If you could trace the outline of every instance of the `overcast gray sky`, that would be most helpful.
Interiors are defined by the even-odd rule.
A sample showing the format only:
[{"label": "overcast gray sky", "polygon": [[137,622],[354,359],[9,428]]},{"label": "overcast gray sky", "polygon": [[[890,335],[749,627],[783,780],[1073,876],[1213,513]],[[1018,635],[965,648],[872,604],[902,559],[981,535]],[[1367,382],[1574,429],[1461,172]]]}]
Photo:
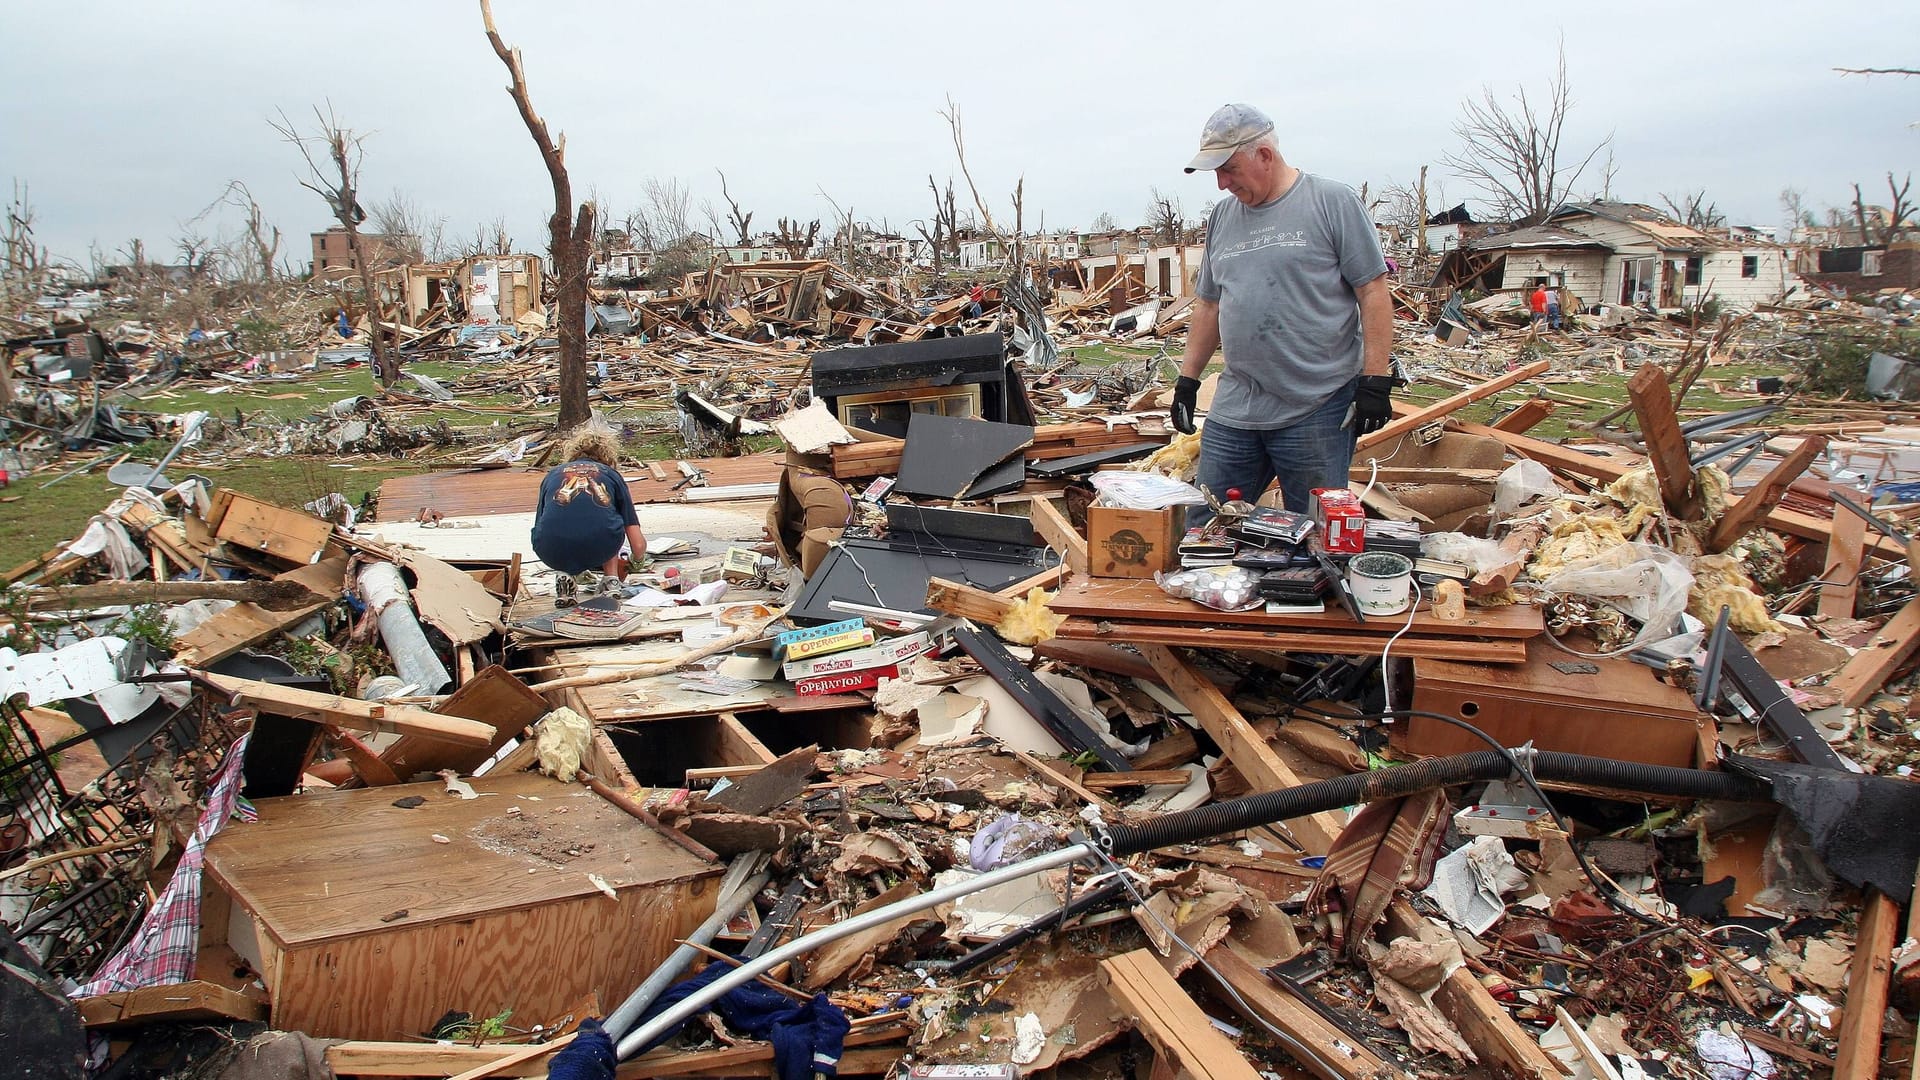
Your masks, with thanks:
[{"label": "overcast gray sky", "polygon": [[[1443,5],[1403,3],[1038,3],[728,2],[639,4],[496,0],[495,18],[508,42],[522,48],[536,107],[566,139],[576,194],[596,187],[613,217],[634,206],[646,177],[679,178],[719,206],[718,166],[759,229],[782,216],[831,220],[821,189],[860,218],[904,227],[929,213],[926,177],[958,174],[941,109],[949,95],[963,107],[970,168],[999,218],[1024,174],[1028,225],[1086,227],[1100,212],[1137,224],[1156,184],[1198,217],[1217,195],[1210,174],[1183,175],[1204,117],[1221,102],[1244,99],[1270,111],[1290,162],[1354,185],[1412,181],[1422,163],[1451,202],[1473,193],[1439,166],[1463,100],[1487,87],[1544,91],[1563,32],[1574,100],[1564,145],[1581,150],[1613,133],[1616,197],[1645,201],[1700,188],[1736,223],[1781,224],[1780,189],[1803,187],[1811,209],[1848,204],[1853,180],[1884,198],[1886,172],[1908,173],[1920,156],[1920,78],[1839,76],[1833,67],[1920,67],[1920,4],[1783,2]],[[41,242],[84,266],[91,245],[115,253],[137,235],[158,258],[231,179],[244,180],[289,240],[283,252],[304,264],[307,233],[327,225],[324,203],[298,186],[299,156],[267,126],[278,108],[305,122],[318,102],[366,137],[362,187],[369,201],[404,191],[461,237],[503,213],[522,249],[543,248],[551,188],[482,31],[477,3],[448,0],[210,0],[181,3],[5,2],[0,33],[13,60],[0,107],[0,173],[28,185]]]}]

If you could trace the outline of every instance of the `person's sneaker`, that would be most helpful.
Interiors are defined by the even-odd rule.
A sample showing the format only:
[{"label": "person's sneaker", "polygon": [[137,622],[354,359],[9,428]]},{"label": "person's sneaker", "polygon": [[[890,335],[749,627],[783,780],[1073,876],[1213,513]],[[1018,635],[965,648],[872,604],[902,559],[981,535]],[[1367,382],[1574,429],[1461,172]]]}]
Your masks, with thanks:
[{"label": "person's sneaker", "polygon": [[556,608],[567,608],[573,606],[577,603],[577,584],[575,576],[563,573],[556,576],[554,604]]},{"label": "person's sneaker", "polygon": [[623,582],[619,577],[611,574],[603,574],[598,583],[597,591],[599,595],[624,595]]}]

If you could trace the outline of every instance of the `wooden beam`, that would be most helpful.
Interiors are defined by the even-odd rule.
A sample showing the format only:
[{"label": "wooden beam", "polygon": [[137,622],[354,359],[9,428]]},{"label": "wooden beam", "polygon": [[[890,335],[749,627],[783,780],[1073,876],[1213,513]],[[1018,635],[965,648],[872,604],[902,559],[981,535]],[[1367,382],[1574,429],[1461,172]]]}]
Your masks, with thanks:
[{"label": "wooden beam", "polygon": [[1690,521],[1700,519],[1701,502],[1691,463],[1686,437],[1680,428],[1665,370],[1655,362],[1647,361],[1628,382],[1629,395],[1666,510],[1676,518]]},{"label": "wooden beam", "polygon": [[1239,1000],[1230,999],[1248,1019],[1269,1023],[1317,1052],[1314,1060],[1294,1058],[1301,1066],[1324,1080],[1377,1080],[1406,1075],[1370,1051],[1364,1043],[1334,1025],[1263,974],[1255,966],[1226,946],[1216,946],[1207,953],[1207,962],[1234,990]]},{"label": "wooden beam", "polygon": [[1899,905],[1876,889],[1868,888],[1855,935],[1854,953],[1849,968],[1844,1014],[1838,1036],[1833,1080],[1870,1080],[1878,1075],[1881,1063],[1882,1028],[1887,1007],[1894,945],[1899,924]]},{"label": "wooden beam", "polygon": [[477,721],[448,716],[411,706],[366,701],[207,672],[195,672],[196,679],[226,694],[233,704],[253,706],[263,712],[336,725],[355,730],[416,735],[469,745],[488,746],[494,734],[493,726]]},{"label": "wooden beam", "polygon": [[[1302,781],[1258,734],[1219,689],[1166,646],[1142,645],[1139,649],[1174,695],[1186,706],[1255,791],[1275,791],[1298,786]],[[1342,826],[1331,814],[1319,813],[1284,823],[1311,855],[1325,855]]]},{"label": "wooden beam", "polygon": [[945,579],[934,578],[929,581],[927,596],[927,606],[943,612],[968,618],[989,625],[996,625],[1006,617],[1014,603],[1011,598]]},{"label": "wooden beam", "polygon": [[1850,619],[1854,617],[1860,575],[1863,563],[1867,523],[1858,514],[1842,511],[1836,513],[1829,538],[1818,600],[1818,615],[1832,619]]},{"label": "wooden beam", "polygon": [[1418,428],[1444,418],[1462,407],[1547,371],[1551,368],[1551,360],[1539,360],[1457,394],[1394,419],[1373,433],[1360,437],[1356,444],[1355,460],[1362,460],[1358,452],[1387,442]]},{"label": "wooden beam", "polygon": [[281,611],[304,608],[329,598],[316,594],[300,581],[282,578],[273,580],[223,581],[133,581],[47,587],[30,589],[24,595],[27,610],[87,609],[116,604],[174,604],[196,599],[219,599],[253,603],[270,610]]},{"label": "wooden beam", "polygon": [[1113,646],[1053,638],[1034,646],[1036,655],[1107,673],[1153,680],[1157,677],[1151,666],[1135,653]]},{"label": "wooden beam", "polygon": [[1130,1011],[1137,1027],[1175,1074],[1202,1080],[1258,1080],[1259,1076],[1233,1043],[1211,1025],[1210,1021],[1148,949],[1139,949],[1101,961],[1100,967],[1109,980],[1109,989],[1116,1000]]},{"label": "wooden beam", "polygon": [[103,1028],[168,1021],[176,1022],[218,1020],[265,1021],[268,1011],[267,1004],[215,983],[196,980],[184,983],[159,985],[77,999],[76,1006],[83,1023],[88,1028]]},{"label": "wooden beam", "polygon": [[1533,428],[1558,408],[1558,403],[1546,397],[1534,397],[1526,401],[1497,420],[1492,426],[1499,430],[1516,434],[1521,434]]},{"label": "wooden beam", "polygon": [[1192,778],[1187,771],[1180,769],[1157,769],[1107,773],[1090,773],[1081,781],[1091,791],[1108,791],[1120,788],[1149,786],[1186,785]]},{"label": "wooden beam", "polygon": [[1868,643],[1856,652],[1828,684],[1829,689],[1840,694],[1843,705],[1856,708],[1865,705],[1893,674],[1920,646],[1920,597],[1910,601],[1878,631]]},{"label": "wooden beam", "polygon": [[1071,525],[1067,518],[1047,498],[1035,498],[1029,502],[1029,515],[1034,527],[1047,544],[1062,553],[1064,563],[1073,573],[1083,575],[1088,574],[1089,558],[1088,543]]},{"label": "wooden beam", "polygon": [[[1539,1047],[1537,1039],[1515,1021],[1467,967],[1455,967],[1433,992],[1432,1001],[1453,1024],[1484,1066],[1503,1066],[1527,1080],[1560,1080],[1565,1071],[1558,1061]],[[1421,929],[1429,924],[1401,897],[1388,905],[1385,921],[1389,935],[1419,938]]]},{"label": "wooden beam", "polygon": [[1788,488],[1827,447],[1827,439],[1823,436],[1806,437],[1760,481],[1725,511],[1710,533],[1706,546],[1708,553],[1723,552],[1756,526],[1775,507]]}]

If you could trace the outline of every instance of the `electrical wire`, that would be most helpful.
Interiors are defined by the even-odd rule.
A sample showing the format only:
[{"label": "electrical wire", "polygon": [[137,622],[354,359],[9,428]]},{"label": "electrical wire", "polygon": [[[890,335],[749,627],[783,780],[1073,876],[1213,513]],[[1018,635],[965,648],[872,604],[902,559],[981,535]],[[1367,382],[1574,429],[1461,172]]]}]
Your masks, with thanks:
[{"label": "electrical wire", "polygon": [[1412,594],[1406,623],[1388,639],[1382,649],[1380,663],[1383,693],[1383,702],[1388,712],[1392,711],[1392,680],[1387,667],[1387,661],[1394,644],[1411,629],[1417,616],[1422,595],[1417,578],[1409,577],[1409,584]]}]

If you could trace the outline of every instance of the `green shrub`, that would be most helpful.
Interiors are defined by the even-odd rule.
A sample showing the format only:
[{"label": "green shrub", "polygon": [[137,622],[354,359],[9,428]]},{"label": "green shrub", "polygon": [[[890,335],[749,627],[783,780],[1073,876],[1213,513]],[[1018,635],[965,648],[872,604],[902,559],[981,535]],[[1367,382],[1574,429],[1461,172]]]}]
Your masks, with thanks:
[{"label": "green shrub", "polygon": [[1864,395],[1868,364],[1873,353],[1882,352],[1920,360],[1920,331],[1877,327],[1837,326],[1818,330],[1807,339],[1810,350],[1795,358],[1807,390],[1827,396]]}]

